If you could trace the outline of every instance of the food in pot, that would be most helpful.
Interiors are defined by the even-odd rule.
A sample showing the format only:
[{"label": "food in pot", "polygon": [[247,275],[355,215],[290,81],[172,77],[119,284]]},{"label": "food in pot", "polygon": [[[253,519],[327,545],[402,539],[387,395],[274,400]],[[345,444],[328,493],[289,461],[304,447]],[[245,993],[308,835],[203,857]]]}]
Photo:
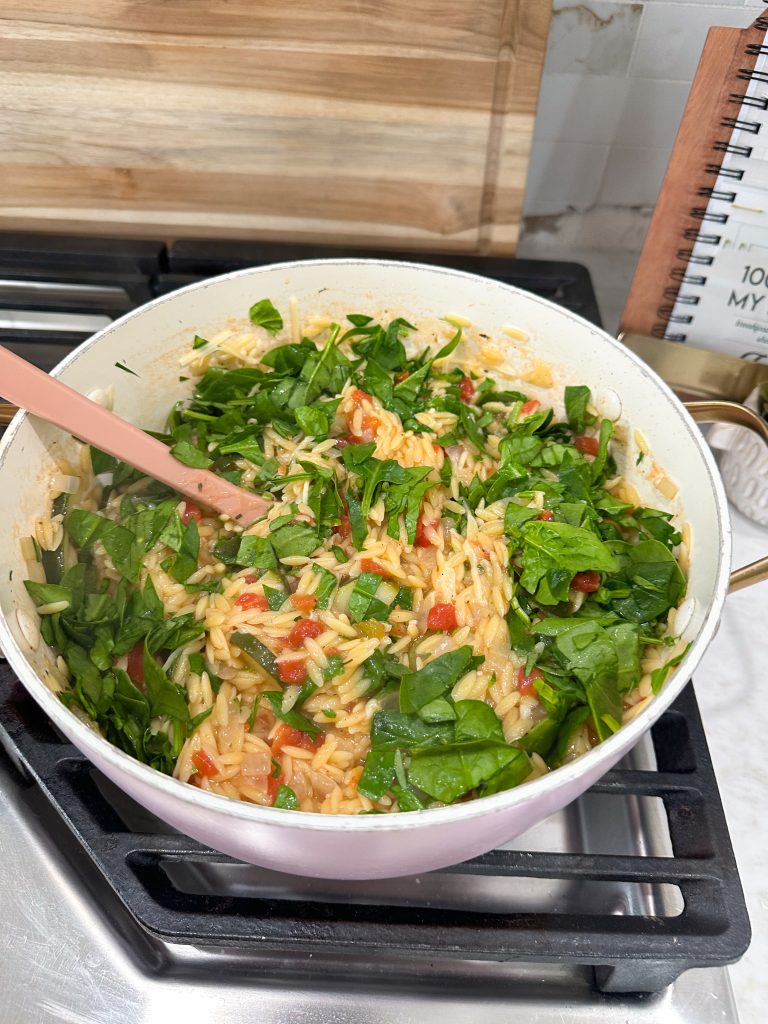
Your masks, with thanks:
[{"label": "food in pot", "polygon": [[273,500],[268,515],[243,529],[94,449],[83,448],[84,472],[65,467],[50,517],[37,523],[30,593],[40,614],[42,637],[57,650],[60,698],[120,748],[162,772],[223,796],[281,808],[337,814],[409,812],[498,793],[556,768],[609,737],[650,699],[682,655],[668,627],[687,587],[678,559],[682,539],[670,512],[641,505],[623,475],[629,444],[612,419],[599,416],[588,386],[524,385],[503,368],[463,354],[462,326],[417,327],[398,317],[381,324],[365,314],[349,314],[341,324],[313,320],[314,336],[275,341],[284,328],[281,314],[266,298],[250,309],[251,329],[196,339],[183,364],[194,395],[171,410],[162,438],[184,464],[205,468]]}]

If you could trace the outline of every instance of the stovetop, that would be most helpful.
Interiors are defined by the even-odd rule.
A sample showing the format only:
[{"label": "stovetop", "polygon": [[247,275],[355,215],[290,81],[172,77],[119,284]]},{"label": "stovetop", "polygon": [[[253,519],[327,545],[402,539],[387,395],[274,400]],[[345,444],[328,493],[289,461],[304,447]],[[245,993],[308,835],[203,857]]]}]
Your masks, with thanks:
[{"label": "stovetop", "polygon": [[[298,879],[234,862],[170,830],[115,789],[58,735],[0,662],[0,846],[5,870],[0,876],[0,910],[7,938],[0,966],[0,1020],[21,1024],[63,1020],[139,1023],[183,1019],[223,1022],[308,1020],[400,1022],[466,1020],[551,1022],[626,1021],[735,1022],[737,1018],[725,969],[748,945],[750,927],[693,690],[690,686],[627,760],[578,801],[507,846],[464,865],[414,878],[352,884]],[[353,253],[268,244],[183,241],[173,244],[0,235],[0,340],[47,369],[96,329],[135,305],[193,280],[260,262]],[[402,254],[397,257],[443,263],[487,274],[550,297],[598,323],[599,319],[588,272],[575,264]]]}]

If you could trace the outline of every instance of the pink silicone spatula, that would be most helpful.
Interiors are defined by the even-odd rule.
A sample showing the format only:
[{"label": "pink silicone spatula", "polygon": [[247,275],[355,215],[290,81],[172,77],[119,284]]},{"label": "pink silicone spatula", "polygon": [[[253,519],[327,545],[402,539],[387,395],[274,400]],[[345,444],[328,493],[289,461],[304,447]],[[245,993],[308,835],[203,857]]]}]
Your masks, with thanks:
[{"label": "pink silicone spatula", "polygon": [[6,349],[0,346],[0,394],[20,407],[140,470],[199,503],[227,516],[241,525],[248,525],[266,512],[268,505],[264,500],[218,477],[209,471],[187,467],[172,456],[167,446]]}]

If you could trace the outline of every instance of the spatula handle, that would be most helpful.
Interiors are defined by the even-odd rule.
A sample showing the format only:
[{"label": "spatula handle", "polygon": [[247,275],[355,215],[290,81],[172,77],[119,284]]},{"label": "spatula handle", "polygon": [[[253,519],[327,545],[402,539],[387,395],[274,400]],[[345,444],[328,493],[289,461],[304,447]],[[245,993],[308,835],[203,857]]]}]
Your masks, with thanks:
[{"label": "spatula handle", "polygon": [[264,501],[205,470],[186,467],[172,456],[165,445],[8,350],[0,346],[0,394],[22,408],[131,465],[198,502],[245,524],[263,515],[267,507]]}]

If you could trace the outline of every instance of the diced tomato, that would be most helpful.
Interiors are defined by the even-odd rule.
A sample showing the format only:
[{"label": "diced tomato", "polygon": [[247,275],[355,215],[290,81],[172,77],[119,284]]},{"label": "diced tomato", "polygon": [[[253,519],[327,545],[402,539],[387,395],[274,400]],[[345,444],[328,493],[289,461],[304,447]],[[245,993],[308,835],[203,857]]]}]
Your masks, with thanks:
[{"label": "diced tomato", "polygon": [[335,533],[342,539],[348,539],[351,535],[351,524],[346,503],[345,501],[339,516],[340,520],[339,524],[335,529]]},{"label": "diced tomato", "polygon": [[345,448],[351,443],[351,439],[349,435],[340,437],[335,440],[336,448],[341,449]]},{"label": "diced tomato", "polygon": [[303,645],[306,638],[315,638],[322,634],[325,630],[325,626],[321,623],[317,621],[309,619],[300,619],[292,628],[287,639],[288,645],[294,649],[298,649]]},{"label": "diced tomato", "polygon": [[372,401],[372,396],[358,388],[352,390],[350,397],[353,403],[357,408],[366,401]]},{"label": "diced tomato", "polygon": [[182,522],[185,526],[189,523],[190,519],[194,519],[196,522],[200,522],[203,517],[202,509],[191,499],[185,499],[184,506],[181,515]]},{"label": "diced tomato", "polygon": [[278,674],[281,682],[289,684],[300,684],[304,682],[307,676],[306,659],[300,658],[278,663]]},{"label": "diced tomato", "polygon": [[369,558],[362,558],[360,564],[361,572],[369,572],[387,576],[388,572],[380,563],[373,559]]},{"label": "diced tomato", "polygon": [[246,584],[252,584],[258,582],[259,576],[255,574],[249,574],[242,578]]},{"label": "diced tomato", "polygon": [[311,611],[316,607],[317,600],[314,595],[293,593],[290,598],[291,603],[296,610],[306,614]]},{"label": "diced tomato", "polygon": [[330,647],[325,652],[328,657],[335,656],[339,654],[339,650],[335,647]]},{"label": "diced tomato", "polygon": [[539,400],[531,399],[524,403],[521,408],[519,415],[522,416],[527,416],[533,413],[539,408],[540,404]]},{"label": "diced tomato", "polygon": [[192,757],[192,762],[200,776],[210,778],[218,774],[219,769],[213,758],[205,750],[199,749]]},{"label": "diced tomato", "polygon": [[281,783],[279,777],[274,777],[271,773],[267,779],[267,795],[270,805],[274,805],[275,800]]},{"label": "diced tomato", "polygon": [[547,521],[551,521],[554,519],[554,515],[553,511],[548,509],[544,509],[537,517],[538,520]]},{"label": "diced tomato", "polygon": [[429,610],[427,623],[428,629],[451,631],[456,629],[457,621],[455,608],[453,604],[441,603],[434,606]]},{"label": "diced tomato", "polygon": [[597,438],[585,435],[575,437],[573,442],[575,447],[583,453],[592,456],[596,456],[599,450],[599,443]]},{"label": "diced tomato", "polygon": [[237,606],[244,610],[251,609],[266,610],[270,607],[267,597],[262,594],[258,594],[251,592],[245,592],[239,596],[235,602]]},{"label": "diced tomato", "polygon": [[380,424],[378,417],[365,413],[361,417],[360,434],[352,439],[357,443],[367,443],[374,440]]},{"label": "diced tomato", "polygon": [[459,389],[461,401],[467,404],[471,403],[475,392],[475,385],[470,377],[464,376],[459,383]]},{"label": "diced tomato", "polygon": [[139,685],[144,684],[144,667],[143,663],[144,645],[143,639],[135,645],[128,654],[126,671],[133,683]]},{"label": "diced tomato", "polygon": [[415,546],[420,547],[427,547],[431,546],[433,542],[428,537],[426,531],[427,525],[431,530],[436,531],[439,526],[439,520],[435,520],[428,524],[425,523],[422,512],[418,517],[415,539]]},{"label": "diced tomato", "polygon": [[281,722],[277,727],[271,746],[273,756],[279,754],[285,746],[295,746],[315,752],[322,744],[324,737],[321,735],[314,741],[309,734]]},{"label": "diced tomato", "polygon": [[396,383],[401,383],[409,377],[409,372],[404,371],[395,375],[394,379]]},{"label": "diced tomato", "polygon": [[529,695],[536,696],[537,692],[534,685],[534,681],[543,678],[543,674],[539,668],[533,668],[530,675],[525,675],[525,671],[524,666],[521,666],[518,673],[517,687],[519,692],[523,695]]},{"label": "diced tomato", "polygon": [[581,592],[588,593],[596,592],[600,587],[601,579],[600,574],[595,570],[577,573],[573,578],[570,585],[571,589]]}]

